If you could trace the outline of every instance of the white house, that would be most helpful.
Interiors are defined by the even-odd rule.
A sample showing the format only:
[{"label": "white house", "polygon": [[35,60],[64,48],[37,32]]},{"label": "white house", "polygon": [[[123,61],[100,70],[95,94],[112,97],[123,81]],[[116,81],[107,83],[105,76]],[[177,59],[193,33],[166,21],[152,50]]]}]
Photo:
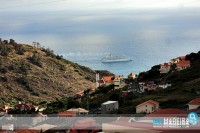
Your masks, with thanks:
[{"label": "white house", "polygon": [[190,110],[194,109],[198,109],[200,106],[200,98],[197,98],[193,100],[188,103],[189,109]]},{"label": "white house", "polygon": [[153,100],[148,100],[150,101],[147,101],[136,106],[136,113],[151,113],[157,110],[158,108],[159,110],[159,103]]},{"label": "white house", "polygon": [[122,88],[126,86],[126,83],[124,81],[124,77],[122,76],[114,76],[114,89],[118,89]]},{"label": "white house", "polygon": [[160,73],[168,73],[169,72],[171,68],[171,64],[169,63],[163,63],[165,64],[161,64],[160,67]]},{"label": "white house", "polygon": [[133,73],[130,73],[128,76],[129,79],[133,79],[137,78],[137,75]]},{"label": "white house", "polygon": [[172,86],[173,85],[166,83],[168,84],[161,84],[157,87],[164,89],[165,89]]},{"label": "white house", "polygon": [[89,113],[89,111],[84,109],[85,108],[70,108],[72,109],[68,109],[67,111],[74,112],[76,112],[77,115],[85,115]]},{"label": "white house", "polygon": [[119,105],[118,101],[108,101],[106,102],[101,104],[101,113],[104,114],[109,113],[111,111],[118,110],[119,106]]}]

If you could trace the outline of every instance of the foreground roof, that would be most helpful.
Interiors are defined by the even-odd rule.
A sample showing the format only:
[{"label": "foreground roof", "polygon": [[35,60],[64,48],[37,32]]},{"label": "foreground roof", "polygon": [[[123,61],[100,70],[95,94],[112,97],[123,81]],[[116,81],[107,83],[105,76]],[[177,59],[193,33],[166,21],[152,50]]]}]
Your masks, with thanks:
[{"label": "foreground roof", "polygon": [[200,98],[197,98],[193,100],[188,103],[188,104],[193,105],[200,105]]}]

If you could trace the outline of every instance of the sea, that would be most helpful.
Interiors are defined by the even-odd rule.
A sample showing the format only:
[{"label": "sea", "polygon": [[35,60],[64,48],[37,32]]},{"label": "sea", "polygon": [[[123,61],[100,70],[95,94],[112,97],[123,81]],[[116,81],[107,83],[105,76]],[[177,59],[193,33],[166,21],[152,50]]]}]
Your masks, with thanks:
[{"label": "sea", "polygon": [[[200,9],[191,8],[178,8],[176,9],[153,9],[143,10],[145,9],[137,10],[131,9],[127,10],[123,9],[117,10],[107,10],[103,11],[97,10],[61,10],[50,11],[42,10],[39,11],[35,10],[26,11],[20,10],[1,10],[0,17],[1,17],[0,26],[0,38],[9,40],[11,37],[18,42],[32,44],[32,42],[39,42],[43,47],[52,49],[56,54],[63,55],[64,58],[95,70],[107,70],[115,74],[127,76],[131,72],[138,74],[141,72],[149,70],[152,66],[171,61],[170,59],[188,54],[192,52],[198,52],[200,49]],[[102,63],[101,59],[110,54],[120,56],[124,55],[129,57],[133,60],[129,62]]]}]

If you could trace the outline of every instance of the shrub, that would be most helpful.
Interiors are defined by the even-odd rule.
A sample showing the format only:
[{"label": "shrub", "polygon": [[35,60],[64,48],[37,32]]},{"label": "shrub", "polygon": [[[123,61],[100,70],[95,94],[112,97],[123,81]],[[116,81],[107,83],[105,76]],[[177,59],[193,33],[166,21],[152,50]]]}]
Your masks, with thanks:
[{"label": "shrub", "polygon": [[62,55],[56,55],[56,59],[60,60],[64,57]]},{"label": "shrub", "polygon": [[4,45],[0,45],[0,55],[4,56],[8,56],[8,55],[11,50],[5,46]]},{"label": "shrub", "polygon": [[20,62],[19,71],[22,72],[27,73],[28,70],[30,70],[30,65],[25,63],[26,62]]},{"label": "shrub", "polygon": [[0,72],[5,74],[6,73],[8,72],[8,69],[5,67],[1,65],[0,68]]},{"label": "shrub", "polygon": [[0,77],[0,80],[4,82],[8,82],[8,78],[6,77]]},{"label": "shrub", "polygon": [[47,56],[55,57],[54,51],[49,48],[48,47],[45,51]]},{"label": "shrub", "polygon": [[65,71],[66,69],[65,65],[61,64],[60,65],[60,69],[61,71]]},{"label": "shrub", "polygon": [[16,80],[17,82],[25,87],[26,87],[26,89],[30,92],[34,92],[27,78],[23,76],[24,77],[21,77]]},{"label": "shrub", "polygon": [[27,58],[31,61],[31,63],[40,67],[42,67],[41,57],[40,57],[38,53],[34,53],[31,57]]},{"label": "shrub", "polygon": [[24,55],[24,52],[26,52],[25,49],[23,49],[22,45],[16,44],[15,46],[16,54],[23,55]]}]

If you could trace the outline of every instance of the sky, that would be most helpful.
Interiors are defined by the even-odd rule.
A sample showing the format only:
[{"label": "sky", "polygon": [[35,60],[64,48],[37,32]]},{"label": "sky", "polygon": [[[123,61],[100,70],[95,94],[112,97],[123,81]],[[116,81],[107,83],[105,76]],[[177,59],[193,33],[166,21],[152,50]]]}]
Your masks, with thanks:
[{"label": "sky", "polygon": [[[167,61],[172,58],[177,56],[186,54],[200,50],[200,0],[41,0],[36,0],[32,1],[28,0],[0,0],[0,38],[7,39],[13,38],[18,42],[30,44],[35,41],[40,42],[41,45],[53,49],[56,53],[65,55],[66,57],[73,60],[78,58],[84,60],[90,57],[97,56],[101,57],[108,53],[121,54],[132,56],[136,59],[144,60],[143,64],[147,65],[148,68],[153,65]],[[87,66],[95,68],[100,68],[103,66],[92,65],[88,63]],[[138,58],[138,55],[142,55],[143,59]],[[151,59],[144,59],[145,57],[151,57]]]},{"label": "sky", "polygon": [[[12,10],[16,10],[13,8],[18,8],[19,11],[22,6],[24,8],[20,10],[54,10],[73,9],[78,10],[82,9],[93,10],[101,10],[110,9],[108,10],[117,9],[139,9],[158,8],[183,8],[188,7],[186,8],[193,7],[199,7],[200,5],[200,1],[198,0],[41,0],[36,0],[32,1],[28,0],[1,0],[1,2],[0,9],[7,10],[7,9]],[[37,5],[37,9],[35,8]]]}]

